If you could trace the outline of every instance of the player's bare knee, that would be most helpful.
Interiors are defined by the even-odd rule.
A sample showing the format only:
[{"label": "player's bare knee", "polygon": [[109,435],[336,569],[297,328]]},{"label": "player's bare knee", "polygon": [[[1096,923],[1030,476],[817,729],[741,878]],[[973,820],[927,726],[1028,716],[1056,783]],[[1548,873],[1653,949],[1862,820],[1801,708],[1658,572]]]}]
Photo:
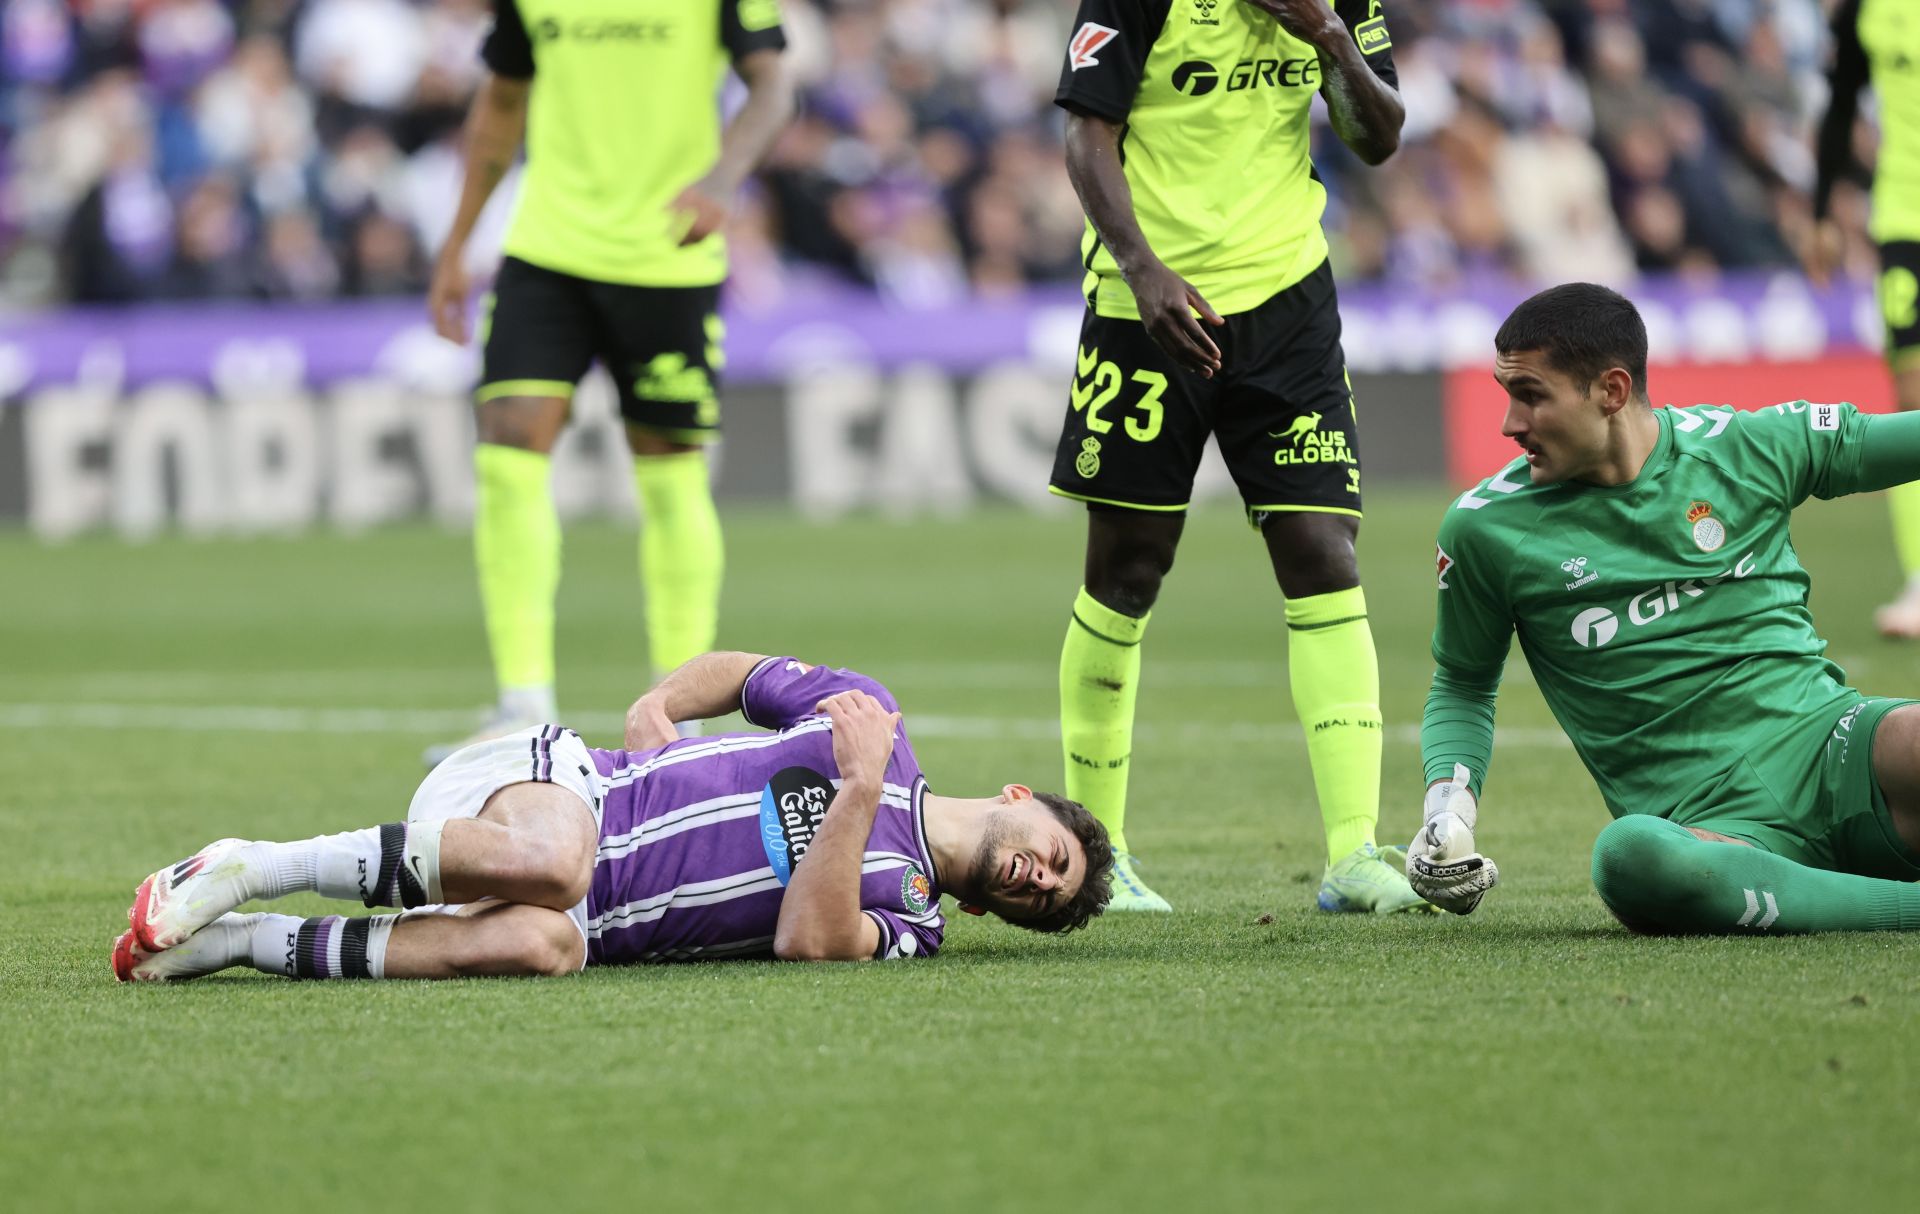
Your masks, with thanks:
[{"label": "player's bare knee", "polygon": [[480,403],[476,407],[476,434],[479,442],[545,453],[549,452],[566,420],[567,402],[559,398],[529,397],[506,397]]},{"label": "player's bare knee", "polygon": [[591,843],[584,845],[572,835],[533,837],[522,831],[522,846],[516,860],[517,871],[511,875],[519,901],[564,912],[587,896],[593,870],[593,849]]},{"label": "player's bare knee", "polygon": [[522,959],[531,974],[542,976],[564,976],[578,972],[583,967],[585,943],[575,926],[565,915],[548,915],[523,925]]},{"label": "player's bare knee", "polygon": [[1100,604],[1121,614],[1138,618],[1146,615],[1153,606],[1172,562],[1170,552],[1163,564],[1149,557],[1132,559],[1107,567],[1099,577],[1090,574],[1087,585],[1088,593]]},{"label": "player's bare knee", "polygon": [[1359,584],[1356,544],[1358,521],[1341,516],[1276,512],[1266,518],[1262,529],[1276,577],[1284,594],[1290,598],[1306,598],[1353,588]]}]

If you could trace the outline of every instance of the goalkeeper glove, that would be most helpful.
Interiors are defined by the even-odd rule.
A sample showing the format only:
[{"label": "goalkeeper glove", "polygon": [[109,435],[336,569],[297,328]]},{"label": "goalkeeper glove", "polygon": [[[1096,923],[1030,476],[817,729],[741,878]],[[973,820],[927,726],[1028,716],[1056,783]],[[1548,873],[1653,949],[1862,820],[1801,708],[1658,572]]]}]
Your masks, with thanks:
[{"label": "goalkeeper glove", "polygon": [[1407,849],[1406,875],[1412,888],[1429,902],[1448,912],[1463,915],[1471,913],[1499,879],[1495,863],[1475,850],[1473,830],[1477,820],[1477,801],[1469,787],[1471,773],[1466,766],[1456,764],[1451,780],[1435,784],[1426,791],[1422,828]]}]

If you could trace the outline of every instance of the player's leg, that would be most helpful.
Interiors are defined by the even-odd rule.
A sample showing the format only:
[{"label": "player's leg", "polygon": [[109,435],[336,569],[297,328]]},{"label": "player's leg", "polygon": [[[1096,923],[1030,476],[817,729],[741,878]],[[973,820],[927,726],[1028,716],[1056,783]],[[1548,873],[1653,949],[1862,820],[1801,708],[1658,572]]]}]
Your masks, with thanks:
[{"label": "player's leg", "polygon": [[1049,487],[1058,495],[1087,502],[1089,511],[1083,585],[1073,602],[1061,655],[1059,678],[1066,795],[1086,806],[1106,826],[1115,848],[1112,910],[1168,911],[1170,904],[1140,881],[1125,830],[1132,735],[1144,637],[1153,604],[1174,560],[1194,477],[1207,435],[1209,389],[1203,380],[1172,365],[1146,335],[1143,324],[1088,314],[1083,326],[1076,377]]},{"label": "player's leg", "polygon": [[1722,832],[1755,835],[1765,828],[1743,823],[1712,822],[1704,832],[1648,815],[1628,815],[1603,829],[1593,852],[1592,879],[1605,905],[1626,927],[1645,934],[1759,934],[1920,929],[1920,888],[1909,882],[1837,872],[1803,864]]},{"label": "player's leg", "polygon": [[[1910,855],[1920,856],[1920,705],[1904,703],[1887,711],[1871,734],[1871,752],[1874,778],[1886,811],[1886,821],[1898,843]],[[1879,702],[1868,701],[1869,712]]]},{"label": "player's leg", "polygon": [[1362,509],[1356,411],[1339,341],[1339,324],[1331,273],[1324,264],[1315,273],[1236,321],[1241,347],[1266,352],[1239,374],[1220,414],[1218,436],[1222,452],[1266,546],[1285,604],[1290,693],[1305,736],[1328,852],[1328,866],[1316,901],[1323,910],[1389,912],[1429,908],[1407,885],[1404,874],[1375,844],[1382,747],[1378,665],[1355,553]]},{"label": "player's leg", "polygon": [[[1904,411],[1920,408],[1920,242],[1889,242],[1881,246],[1881,273],[1878,285],[1878,297],[1886,332],[1886,351],[1898,408]],[[1920,482],[1890,488],[1888,498],[1896,550],[1904,580],[1902,594],[1876,612],[1876,625],[1883,636],[1920,639]]]},{"label": "player's leg", "polygon": [[1096,504],[1089,507],[1084,582],[1073,603],[1060,661],[1061,724],[1067,796],[1087,806],[1108,830],[1116,855],[1111,909],[1165,911],[1171,906],[1140,879],[1125,833],[1133,727],[1141,665],[1141,642],[1163,578],[1171,570],[1185,514],[1143,512]]},{"label": "player's leg", "polygon": [[[717,311],[718,288],[645,288],[608,286],[598,290],[609,367],[625,367],[619,386],[640,513],[639,563],[651,668],[657,678],[714,646],[724,574],[724,541],[712,493],[708,449],[719,437],[718,375],[724,364],[724,328]],[[683,731],[698,730],[692,722]]]},{"label": "player's leg", "polygon": [[1592,875],[1603,900],[1626,925],[1640,931],[1690,933],[1920,929],[1920,799],[1920,706],[1909,701],[1871,698],[1854,701],[1813,726],[1812,779],[1797,780],[1790,769],[1770,771],[1769,787],[1792,790],[1792,820],[1778,824],[1708,820],[1682,826],[1651,817],[1628,816],[1605,828],[1595,849]]},{"label": "player's leg", "polygon": [[375,906],[414,908],[491,897],[578,914],[583,906],[597,848],[599,795],[591,758],[577,736],[555,725],[471,746],[435,768],[416,792],[406,821],[286,843],[222,840],[143,881],[128,914],[135,941],[149,952],[173,947],[244,903],[305,891]]},{"label": "player's leg", "polygon": [[586,942],[575,922],[562,911],[489,899],[437,913],[419,911],[368,917],[329,916],[305,918],[272,914],[226,914],[177,947],[155,953],[139,947],[130,930],[116,945],[112,967],[120,981],[177,982],[239,966],[294,978],[447,978],[473,976],[562,975],[577,972],[585,964]]},{"label": "player's leg", "polygon": [[474,553],[486,629],[498,691],[497,704],[481,727],[467,738],[429,748],[424,759],[431,766],[464,746],[554,718],[554,609],[561,564],[561,529],[549,485],[552,449],[568,418],[574,386],[590,364],[592,349],[586,327],[584,285],[577,280],[509,258],[504,263],[482,324],[483,374],[476,396]]}]

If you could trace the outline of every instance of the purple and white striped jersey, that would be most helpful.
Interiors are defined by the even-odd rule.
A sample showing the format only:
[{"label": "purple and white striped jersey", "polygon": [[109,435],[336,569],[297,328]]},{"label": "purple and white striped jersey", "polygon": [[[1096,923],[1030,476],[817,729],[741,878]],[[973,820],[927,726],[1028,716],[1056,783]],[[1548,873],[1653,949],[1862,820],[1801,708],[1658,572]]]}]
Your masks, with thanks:
[{"label": "purple and white striped jersey", "polygon": [[[832,750],[831,720],[813,711],[820,699],[851,688],[866,691],[892,711],[899,707],[887,688],[861,674],[774,657],[755,665],[742,688],[742,713],[750,723],[776,732],[683,739],[649,751],[592,750],[604,786],[602,832],[587,906],[590,964],[612,964],[732,957],[771,957],[781,897],[840,784]],[[933,955],[945,931],[922,818],[926,784],[902,723],[886,769],[882,799],[866,848],[861,880],[861,905],[880,930],[879,959]]]}]

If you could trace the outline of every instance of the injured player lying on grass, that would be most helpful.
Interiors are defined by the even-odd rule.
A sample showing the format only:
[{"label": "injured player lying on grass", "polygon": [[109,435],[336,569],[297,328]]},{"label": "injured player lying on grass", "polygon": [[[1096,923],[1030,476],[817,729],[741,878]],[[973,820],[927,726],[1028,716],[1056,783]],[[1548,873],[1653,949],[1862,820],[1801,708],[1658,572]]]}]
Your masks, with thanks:
[{"label": "injured player lying on grass", "polygon": [[[177,981],[240,965],[292,977],[432,978],[573,973],[584,966],[741,956],[826,961],[931,956],[943,941],[940,894],[1034,931],[1071,932],[1104,910],[1113,856],[1103,827],[1077,803],[1010,783],[995,797],[964,799],[931,794],[887,688],[862,675],[778,657],[713,652],[686,663],[628,710],[624,750],[594,750],[561,726],[544,726],[458,751],[422,782],[403,821],[289,844],[222,839],[142,882],[112,957],[120,981]],[[401,914],[354,918],[235,913],[243,904],[299,892],[405,909]],[[767,732],[680,740],[675,724],[736,711]]]}]

